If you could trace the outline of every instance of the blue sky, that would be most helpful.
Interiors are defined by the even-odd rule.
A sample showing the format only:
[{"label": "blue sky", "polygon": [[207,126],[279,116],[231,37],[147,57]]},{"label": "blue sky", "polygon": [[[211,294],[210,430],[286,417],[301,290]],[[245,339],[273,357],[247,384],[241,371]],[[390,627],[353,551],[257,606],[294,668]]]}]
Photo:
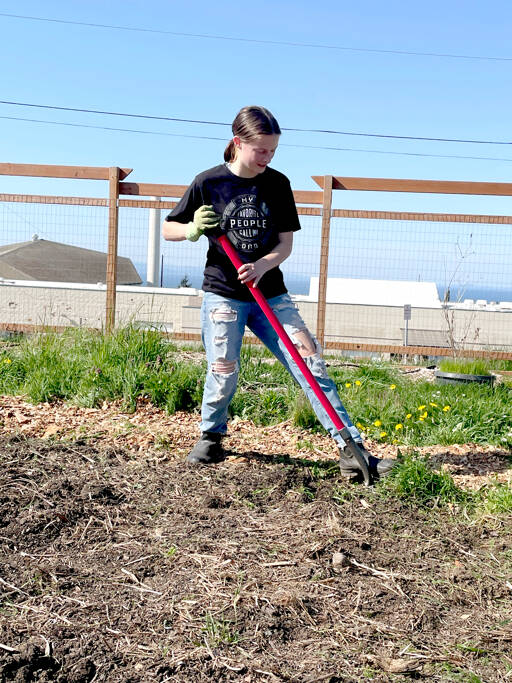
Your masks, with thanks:
[{"label": "blue sky", "polygon": [[[317,189],[310,176],[331,173],[336,175],[510,182],[512,172],[512,132],[510,127],[512,90],[511,3],[504,1],[452,1],[420,3],[326,0],[322,3],[263,0],[252,6],[230,1],[208,2],[119,1],[45,2],[3,0],[0,4],[1,99],[6,101],[231,123],[236,112],[246,104],[263,104],[273,111],[283,128],[323,129],[388,135],[500,141],[508,145],[434,142],[301,132],[285,132],[273,165],[288,175],[295,189]],[[139,133],[1,119],[0,160],[9,162],[134,167],[133,181],[187,184],[197,172],[220,162],[230,127],[58,111],[0,104],[0,116],[146,131]],[[355,193],[336,193],[335,207],[511,214],[512,198],[501,198]],[[104,183],[77,183],[0,177],[1,191],[98,195],[106,193]],[[143,32],[7,17],[1,13],[68,21],[147,29]],[[468,56],[472,58],[414,55],[407,52]],[[447,156],[504,158],[510,161],[443,157]],[[215,137],[219,141],[182,136]],[[314,148],[337,147],[345,151]]]}]

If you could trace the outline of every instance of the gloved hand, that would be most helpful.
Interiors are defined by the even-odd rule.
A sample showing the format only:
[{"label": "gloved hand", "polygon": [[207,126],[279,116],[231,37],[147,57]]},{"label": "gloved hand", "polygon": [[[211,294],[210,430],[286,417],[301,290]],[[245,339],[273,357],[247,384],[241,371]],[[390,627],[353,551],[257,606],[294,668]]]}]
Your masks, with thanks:
[{"label": "gloved hand", "polygon": [[194,220],[188,224],[186,232],[186,239],[192,242],[197,241],[202,234],[207,230],[212,229],[218,226],[221,218],[215,213],[212,205],[203,205],[194,212]]}]

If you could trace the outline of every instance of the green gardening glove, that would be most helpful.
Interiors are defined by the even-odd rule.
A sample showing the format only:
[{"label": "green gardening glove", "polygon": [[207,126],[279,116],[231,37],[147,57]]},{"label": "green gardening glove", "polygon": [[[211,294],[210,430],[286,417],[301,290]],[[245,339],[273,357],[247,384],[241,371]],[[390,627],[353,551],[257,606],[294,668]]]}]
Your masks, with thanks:
[{"label": "green gardening glove", "polygon": [[220,219],[218,215],[214,211],[212,205],[203,205],[194,212],[194,220],[187,225],[186,235],[186,239],[192,242],[197,241],[202,234],[207,230],[215,228],[219,225]]}]

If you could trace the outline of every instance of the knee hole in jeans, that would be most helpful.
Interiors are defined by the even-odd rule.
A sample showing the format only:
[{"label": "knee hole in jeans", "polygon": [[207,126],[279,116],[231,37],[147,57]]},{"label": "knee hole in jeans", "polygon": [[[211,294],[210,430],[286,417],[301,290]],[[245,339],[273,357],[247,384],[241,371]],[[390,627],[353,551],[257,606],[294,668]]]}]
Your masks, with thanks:
[{"label": "knee hole in jeans", "polygon": [[305,358],[319,353],[319,349],[317,344],[309,332],[306,328],[293,332],[293,339],[296,345],[301,356]]},{"label": "knee hole in jeans", "polygon": [[237,364],[237,360],[229,361],[223,358],[215,360],[211,367],[212,372],[216,374],[225,375],[229,375],[233,374],[236,370]]},{"label": "knee hole in jeans", "polygon": [[220,322],[235,322],[237,319],[237,311],[229,307],[224,306],[222,307],[213,309],[210,313],[210,317],[213,323]]}]

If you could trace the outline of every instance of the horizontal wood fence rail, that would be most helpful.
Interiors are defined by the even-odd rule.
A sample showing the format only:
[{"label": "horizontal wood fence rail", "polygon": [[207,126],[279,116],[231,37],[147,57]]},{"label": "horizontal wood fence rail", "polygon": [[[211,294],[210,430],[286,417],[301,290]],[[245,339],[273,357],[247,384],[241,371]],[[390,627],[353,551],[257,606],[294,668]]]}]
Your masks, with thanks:
[{"label": "horizontal wood fence rail", "polygon": [[[0,175],[41,177],[80,179],[109,180],[109,173],[110,169],[107,167],[96,167],[74,166],[26,164],[0,163]],[[123,179],[129,175],[133,169],[119,169],[119,177]]]},{"label": "horizontal wood fence rail", "polygon": [[[345,350],[354,350],[368,352],[376,352],[386,354],[427,356],[433,356],[454,357],[454,351],[450,348],[423,346],[413,346],[372,344],[349,342],[325,342],[324,348],[328,349]],[[504,351],[487,351],[483,349],[461,349],[456,352],[457,357],[472,358],[481,358],[499,360],[507,360],[512,358],[512,353]]]},{"label": "horizontal wood fence rail", "polygon": [[[486,195],[503,196],[512,196],[512,183],[476,182],[403,179],[373,178],[341,177],[332,176],[332,190],[376,191],[420,193],[451,194]],[[326,176],[312,176],[313,179],[323,190]]]},{"label": "horizontal wood fence rail", "polygon": [[[406,212],[379,211],[351,210],[347,209],[332,209],[331,217],[377,220],[391,220],[437,222],[450,222],[512,225],[512,216],[500,215],[454,214]],[[4,202],[94,206],[108,207],[108,199],[88,197],[12,194],[0,193],[0,201]],[[171,209],[177,205],[177,201],[123,199],[119,198],[118,203],[119,207]],[[322,216],[322,209],[313,207],[298,206],[297,210],[300,215]]]},{"label": "horizontal wood fence rail", "polygon": [[62,205],[93,206],[108,207],[108,199],[85,197],[59,196],[39,195],[5,194],[0,194],[0,201],[6,202],[21,203],[51,204]]},{"label": "horizontal wood fence rail", "polygon": [[[153,184],[148,183],[119,182],[119,195],[126,195],[151,196],[181,198],[185,192],[188,186],[182,185]],[[296,203],[301,204],[322,204],[323,193],[318,191],[303,191],[299,190],[293,192]]]},{"label": "horizontal wood fence rail", "polygon": [[[0,194],[0,202],[47,204],[108,207],[110,203],[108,199],[85,197],[59,196],[39,195],[5,194]],[[148,200],[142,199],[118,199],[118,207],[150,209],[172,209],[177,205],[177,201]],[[321,215],[321,210],[313,207],[305,207],[297,206],[298,214],[305,215]]]},{"label": "horizontal wood fence rail", "polygon": [[187,185],[177,185],[155,184],[146,183],[124,182],[119,182],[119,195],[126,195],[151,196],[181,198],[187,189]]},{"label": "horizontal wood fence rail", "polygon": [[331,217],[386,220],[411,221],[440,222],[450,222],[492,224],[512,224],[512,216],[500,215],[453,214],[405,212],[374,211],[335,209],[331,213]]}]

